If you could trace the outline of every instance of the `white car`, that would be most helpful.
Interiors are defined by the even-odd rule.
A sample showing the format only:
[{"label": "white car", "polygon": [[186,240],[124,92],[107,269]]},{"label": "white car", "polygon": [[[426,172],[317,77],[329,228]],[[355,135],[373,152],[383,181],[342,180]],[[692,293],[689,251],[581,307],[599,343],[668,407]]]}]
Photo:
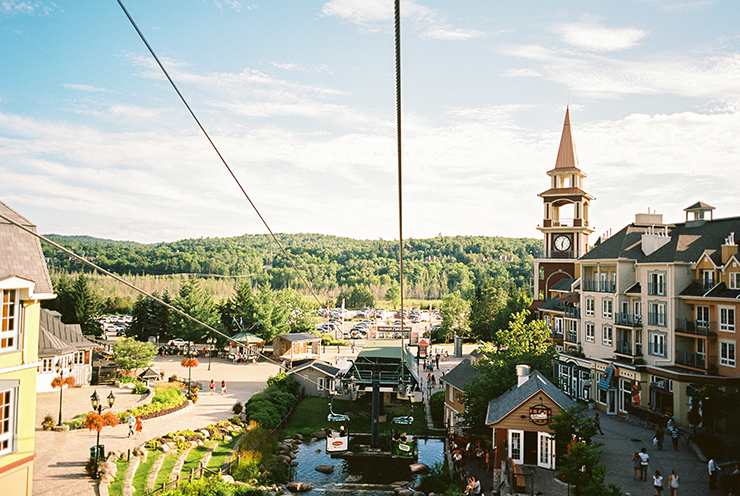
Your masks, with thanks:
[{"label": "white car", "polygon": [[[188,345],[188,343],[188,342],[178,338],[171,340],[168,343],[169,346],[173,346],[182,347]],[[190,342],[189,344],[192,346],[194,342]]]}]

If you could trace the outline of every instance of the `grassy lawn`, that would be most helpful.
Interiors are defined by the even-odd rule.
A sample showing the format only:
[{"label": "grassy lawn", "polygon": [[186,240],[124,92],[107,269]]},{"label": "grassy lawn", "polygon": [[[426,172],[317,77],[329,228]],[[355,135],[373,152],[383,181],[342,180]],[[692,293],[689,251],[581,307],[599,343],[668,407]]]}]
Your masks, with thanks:
[{"label": "grassy lawn", "polygon": [[146,486],[150,472],[155,462],[159,458],[160,452],[158,451],[152,451],[148,454],[146,463],[140,464],[133,478],[132,484],[136,491],[136,492],[141,494],[145,493]]},{"label": "grassy lawn", "polygon": [[232,438],[232,440],[228,443],[224,443],[220,441],[218,446],[214,451],[206,467],[212,470],[218,470],[227,460],[231,452],[238,441],[242,434],[238,434]]},{"label": "grassy lawn", "polygon": [[[296,409],[290,422],[282,432],[283,437],[291,437],[296,433],[309,434],[329,427],[329,423],[326,419],[329,413],[328,400],[324,398],[305,398]],[[396,416],[404,416],[409,414],[408,404],[385,405],[386,423],[380,423],[380,434],[390,434],[394,428],[412,435],[427,435],[436,434],[427,430],[424,405],[420,403],[414,403],[414,424],[406,426],[397,426],[390,423],[391,419]],[[350,431],[358,433],[371,433],[371,421],[370,414],[371,410],[370,395],[366,395],[365,397],[357,401],[342,400],[336,399],[333,404],[334,413],[348,414],[352,418]]]},{"label": "grassy lawn", "polygon": [[163,482],[169,482],[170,475],[181,453],[176,449],[165,458],[163,462],[154,485],[155,489],[161,486]]},{"label": "grassy lawn", "polygon": [[180,474],[189,475],[191,469],[195,470],[199,468],[200,463],[203,457],[207,452],[210,447],[216,442],[214,441],[209,441],[203,445],[205,446],[195,448],[191,450],[186,459]]},{"label": "grassy lawn", "polygon": [[114,496],[123,494],[123,485],[125,480],[126,472],[129,466],[129,462],[122,459],[116,460],[117,470],[116,477],[114,481],[112,481],[109,487],[109,494]]}]

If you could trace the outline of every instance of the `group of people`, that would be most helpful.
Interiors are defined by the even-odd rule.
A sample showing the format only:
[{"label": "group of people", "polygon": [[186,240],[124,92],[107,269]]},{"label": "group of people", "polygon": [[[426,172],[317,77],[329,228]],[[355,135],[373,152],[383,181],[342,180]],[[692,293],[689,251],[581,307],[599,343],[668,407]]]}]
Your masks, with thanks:
[{"label": "group of people", "polygon": [[[227,389],[226,385],[225,380],[221,380],[221,391],[220,393],[222,396],[226,394],[226,389]],[[210,391],[211,395],[213,395],[215,390],[215,381],[211,378],[210,385]]]},{"label": "group of people", "polygon": [[[677,496],[679,487],[679,477],[675,469],[673,469],[666,482],[658,469],[653,476],[653,485],[656,496],[661,496],[662,492],[666,485],[670,490],[670,496]],[[648,468],[649,464],[649,456],[645,447],[643,447],[640,452],[635,452],[632,458],[634,470],[634,480],[638,481],[647,481]]]},{"label": "group of people", "polygon": [[127,418],[127,422],[129,430],[127,438],[128,437],[134,436],[135,439],[138,439],[141,435],[143,427],[143,422],[139,416],[134,417],[130,412]]},{"label": "group of people", "polygon": [[675,425],[675,423],[671,417],[668,422],[666,429],[664,430],[662,426],[659,426],[656,431],[653,441],[654,446],[656,446],[658,450],[662,450],[666,432],[671,436],[672,443],[674,448],[674,450],[678,450],[678,446],[680,434],[678,429]]}]

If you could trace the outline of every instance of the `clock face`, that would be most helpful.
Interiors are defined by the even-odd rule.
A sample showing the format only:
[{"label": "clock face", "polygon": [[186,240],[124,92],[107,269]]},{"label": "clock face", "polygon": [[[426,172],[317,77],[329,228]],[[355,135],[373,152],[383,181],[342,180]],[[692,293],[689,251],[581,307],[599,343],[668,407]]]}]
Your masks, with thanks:
[{"label": "clock face", "polygon": [[565,251],[569,249],[571,243],[569,237],[561,235],[556,237],[554,241],[554,245],[556,250],[561,251]]}]

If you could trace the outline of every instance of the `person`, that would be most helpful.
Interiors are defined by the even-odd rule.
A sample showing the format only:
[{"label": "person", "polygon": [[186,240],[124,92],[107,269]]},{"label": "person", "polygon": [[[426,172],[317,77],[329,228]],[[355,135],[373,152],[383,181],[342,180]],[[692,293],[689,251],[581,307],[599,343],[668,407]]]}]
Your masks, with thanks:
[{"label": "person", "polygon": [[669,478],[668,486],[670,490],[670,496],[677,496],[678,494],[679,482],[679,478],[677,474],[675,469],[673,469],[671,474]]},{"label": "person", "polygon": [[210,385],[210,392],[212,396],[214,394],[215,386],[215,381],[212,379],[211,378]]},{"label": "person", "polygon": [[658,450],[662,450],[663,449],[663,445],[665,434],[663,429],[662,426],[658,426],[658,430],[657,428],[655,435],[655,439],[657,440],[657,446]]},{"label": "person", "polygon": [[636,481],[641,478],[641,459],[639,455],[639,452],[635,452],[631,459],[633,462],[634,476],[634,480]]},{"label": "person", "polygon": [[740,466],[736,462],[733,471],[728,478],[728,486],[730,496],[736,496],[740,495]]},{"label": "person", "polygon": [[670,436],[671,434],[671,439],[674,447],[674,451],[678,450],[678,446],[679,438],[680,434],[679,431],[675,425],[672,425],[669,430]]},{"label": "person", "polygon": [[490,458],[490,450],[486,450],[485,456],[486,470],[486,471],[490,472],[491,471]]},{"label": "person", "polygon": [[595,428],[596,427],[601,435],[605,435],[604,434],[601,428],[601,422],[599,413],[596,413],[594,421]]},{"label": "person", "polygon": [[138,415],[136,418],[136,424],[135,428],[136,432],[135,437],[136,438],[138,439],[141,435],[141,434],[143,427],[143,423],[140,417]]},{"label": "person", "polygon": [[226,392],[226,385],[225,380],[222,380],[221,383],[221,395],[223,396]]},{"label": "person", "polygon": [[453,462],[456,469],[459,470],[464,466],[462,461],[463,459],[462,455],[461,455],[459,450],[454,452],[453,458]]},{"label": "person", "polygon": [[708,463],[709,483],[710,490],[715,490],[718,476],[718,471],[722,470],[711,457]]},{"label": "person", "polygon": [[641,461],[640,473],[641,477],[642,482],[647,480],[647,473],[649,461],[649,457],[644,446],[639,454]]},{"label": "person", "polygon": [[127,418],[127,422],[129,430],[128,435],[127,437],[131,437],[133,434],[134,436],[135,419],[134,417],[130,412]]},{"label": "person", "polygon": [[653,484],[655,492],[655,496],[660,496],[663,489],[663,478],[660,474],[659,470],[655,470],[655,474],[653,477]]}]

